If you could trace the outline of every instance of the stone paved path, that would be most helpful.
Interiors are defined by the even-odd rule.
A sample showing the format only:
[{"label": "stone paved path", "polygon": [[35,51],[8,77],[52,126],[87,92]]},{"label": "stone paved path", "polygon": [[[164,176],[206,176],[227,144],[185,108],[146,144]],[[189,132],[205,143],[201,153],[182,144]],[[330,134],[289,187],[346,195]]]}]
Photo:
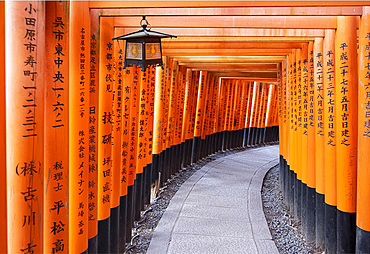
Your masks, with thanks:
[{"label": "stone paved path", "polygon": [[261,190],[264,177],[267,171],[279,163],[279,146],[275,145],[249,149],[224,157],[208,163],[188,179],[174,196],[155,230],[147,254],[153,254],[198,253],[202,254],[229,253],[263,253],[270,254],[279,253],[272,239],[263,211],[261,196]]}]

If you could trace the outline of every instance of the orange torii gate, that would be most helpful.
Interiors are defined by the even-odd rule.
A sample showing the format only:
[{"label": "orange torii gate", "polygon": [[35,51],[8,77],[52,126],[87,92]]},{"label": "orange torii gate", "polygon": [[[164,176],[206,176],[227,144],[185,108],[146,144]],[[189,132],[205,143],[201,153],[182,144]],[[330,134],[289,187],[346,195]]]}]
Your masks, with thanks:
[{"label": "orange torii gate", "polygon": [[[293,213],[302,221],[309,240],[314,240],[329,253],[342,252],[366,252],[370,246],[369,197],[369,171],[366,150],[369,145],[369,47],[369,9],[360,1],[307,2],[253,2],[222,1],[157,1],[145,2],[120,1],[54,2],[0,2],[0,34],[6,39],[0,42],[0,142],[1,195],[0,224],[6,235],[0,241],[0,250],[25,253],[40,252],[63,253],[112,252],[123,251],[124,243],[130,240],[133,221],[140,219],[140,212],[160,185],[179,169],[212,153],[237,147],[255,146],[280,140],[282,186]],[[154,26],[163,32],[178,35],[177,39],[163,40],[164,70],[152,67],[145,72],[136,67],[123,69],[122,62],[124,46],[111,40],[115,35],[136,31],[140,15],[147,15]],[[359,55],[356,51],[358,27],[359,31]]]}]

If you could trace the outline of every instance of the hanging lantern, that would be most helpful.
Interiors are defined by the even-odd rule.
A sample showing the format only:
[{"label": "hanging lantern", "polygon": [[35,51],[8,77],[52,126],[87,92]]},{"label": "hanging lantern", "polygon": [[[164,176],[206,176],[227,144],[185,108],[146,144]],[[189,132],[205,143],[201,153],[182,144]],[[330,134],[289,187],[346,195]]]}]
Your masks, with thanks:
[{"label": "hanging lantern", "polygon": [[112,40],[126,40],[125,57],[124,68],[129,66],[136,65],[141,67],[144,72],[148,66],[153,65],[163,65],[162,58],[161,38],[171,38],[176,36],[153,31],[150,30],[151,26],[144,15],[140,23],[140,24],[143,29],[136,32],[113,38]]}]

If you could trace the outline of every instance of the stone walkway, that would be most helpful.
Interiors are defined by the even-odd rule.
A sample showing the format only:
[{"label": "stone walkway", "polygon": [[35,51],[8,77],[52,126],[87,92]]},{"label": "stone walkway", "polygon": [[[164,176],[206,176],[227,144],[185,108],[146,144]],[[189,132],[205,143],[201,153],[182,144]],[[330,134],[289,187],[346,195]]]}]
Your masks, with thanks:
[{"label": "stone walkway", "polygon": [[155,230],[147,254],[182,253],[200,254],[231,253],[263,253],[270,254],[279,253],[272,239],[263,211],[261,196],[261,190],[264,177],[268,170],[279,163],[279,146],[275,145],[249,149],[221,158],[206,164],[186,181],[172,199],[168,207]]}]

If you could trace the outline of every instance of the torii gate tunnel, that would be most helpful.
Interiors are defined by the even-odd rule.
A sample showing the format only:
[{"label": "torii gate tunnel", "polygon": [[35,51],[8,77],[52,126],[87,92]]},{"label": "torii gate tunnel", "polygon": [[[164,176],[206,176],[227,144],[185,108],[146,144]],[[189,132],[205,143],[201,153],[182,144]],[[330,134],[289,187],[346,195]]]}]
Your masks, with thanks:
[{"label": "torii gate tunnel", "polygon": [[[331,253],[370,253],[370,2],[361,1],[202,1],[0,1],[0,191],[0,253],[116,253],[124,251],[125,242],[130,240],[133,221],[140,219],[140,212],[167,179],[178,170],[218,151],[240,147],[250,147],[280,142],[280,178],[283,192],[292,212],[301,220],[307,239]],[[111,39],[138,30],[142,14],[146,16],[155,30],[178,36],[162,40],[164,67],[152,66],[143,71],[136,66],[124,68],[124,42]]]}]

